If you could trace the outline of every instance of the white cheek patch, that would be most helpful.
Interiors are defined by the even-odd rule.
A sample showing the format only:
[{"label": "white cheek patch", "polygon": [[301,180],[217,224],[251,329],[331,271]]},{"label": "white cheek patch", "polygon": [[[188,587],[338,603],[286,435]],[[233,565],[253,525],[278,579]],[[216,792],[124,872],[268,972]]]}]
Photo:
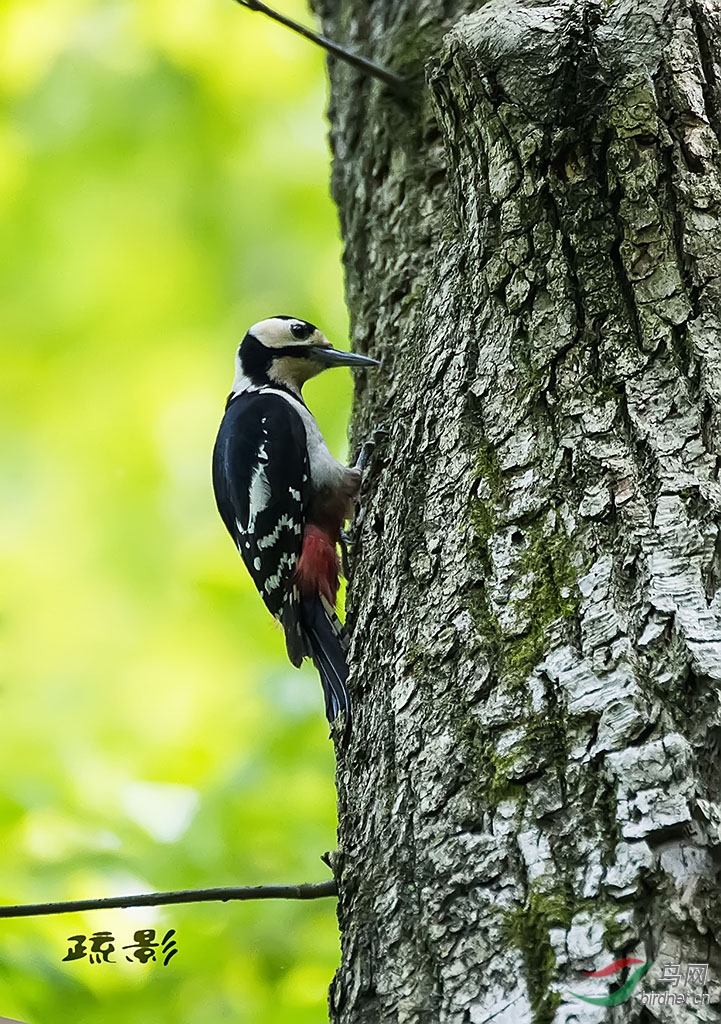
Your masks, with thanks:
[{"label": "white cheek patch", "polygon": [[299,397],[301,397],[300,390],[306,381],[318,375],[324,367],[307,358],[282,357],[274,360],[268,371],[268,377],[273,383],[282,385],[290,390]]}]

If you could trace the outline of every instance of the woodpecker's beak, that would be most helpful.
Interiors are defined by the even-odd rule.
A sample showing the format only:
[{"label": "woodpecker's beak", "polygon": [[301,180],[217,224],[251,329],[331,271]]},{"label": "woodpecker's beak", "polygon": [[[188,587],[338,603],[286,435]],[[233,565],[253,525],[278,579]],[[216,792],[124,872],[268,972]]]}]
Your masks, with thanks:
[{"label": "woodpecker's beak", "polygon": [[353,367],[368,367],[380,365],[378,361],[366,356],[350,352],[343,351],[320,345],[313,345],[309,347],[308,353],[310,358],[324,367],[348,366]]}]

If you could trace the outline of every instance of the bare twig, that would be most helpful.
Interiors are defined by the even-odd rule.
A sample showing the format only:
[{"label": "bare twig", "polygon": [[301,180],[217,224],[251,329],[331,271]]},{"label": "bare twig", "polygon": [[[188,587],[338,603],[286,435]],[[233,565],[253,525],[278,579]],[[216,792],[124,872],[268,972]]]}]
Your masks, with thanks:
[{"label": "bare twig", "polygon": [[269,885],[188,890],[52,903],[0,906],[0,918],[39,916],[93,910],[217,901],[272,899],[306,900],[337,896],[337,888],[335,880],[293,885]]},{"label": "bare twig", "polygon": [[395,91],[405,93],[407,89],[407,83],[405,79],[386,68],[358,55],[335,42],[269,7],[260,0],[236,0],[234,1],[250,10],[261,13],[297,33],[355,67],[361,72],[379,79],[383,81]]}]

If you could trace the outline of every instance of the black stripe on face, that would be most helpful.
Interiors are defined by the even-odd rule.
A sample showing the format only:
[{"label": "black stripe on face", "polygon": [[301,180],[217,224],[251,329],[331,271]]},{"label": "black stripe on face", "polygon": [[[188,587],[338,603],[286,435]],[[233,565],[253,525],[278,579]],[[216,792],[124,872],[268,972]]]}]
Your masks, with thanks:
[{"label": "black stripe on face", "polygon": [[312,352],[312,346],[300,345],[287,345],[289,346],[276,347],[271,350],[271,358],[274,359],[284,357],[291,357],[305,359],[310,359]]},{"label": "black stripe on face", "polygon": [[255,382],[264,378],[271,364],[274,351],[265,346],[252,334],[247,332],[239,348],[239,355],[242,367],[247,376]]}]

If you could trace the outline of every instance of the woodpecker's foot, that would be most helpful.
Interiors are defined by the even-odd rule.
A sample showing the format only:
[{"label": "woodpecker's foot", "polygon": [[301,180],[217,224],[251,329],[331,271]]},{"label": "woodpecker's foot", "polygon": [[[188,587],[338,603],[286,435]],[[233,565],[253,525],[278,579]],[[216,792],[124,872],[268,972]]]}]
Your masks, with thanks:
[{"label": "woodpecker's foot", "polygon": [[362,474],[366,471],[373,453],[377,445],[380,445],[389,435],[389,431],[383,426],[379,426],[373,429],[371,438],[362,444],[355,466]]},{"label": "woodpecker's foot", "polygon": [[350,533],[343,528],[340,533],[339,543],[341,552],[341,566],[343,575],[347,580],[350,575],[350,571],[349,548],[352,547],[353,540]]},{"label": "woodpecker's foot", "polygon": [[362,445],[357,459],[354,468],[358,470],[362,473],[365,471],[375,446],[374,441],[365,441]]}]

